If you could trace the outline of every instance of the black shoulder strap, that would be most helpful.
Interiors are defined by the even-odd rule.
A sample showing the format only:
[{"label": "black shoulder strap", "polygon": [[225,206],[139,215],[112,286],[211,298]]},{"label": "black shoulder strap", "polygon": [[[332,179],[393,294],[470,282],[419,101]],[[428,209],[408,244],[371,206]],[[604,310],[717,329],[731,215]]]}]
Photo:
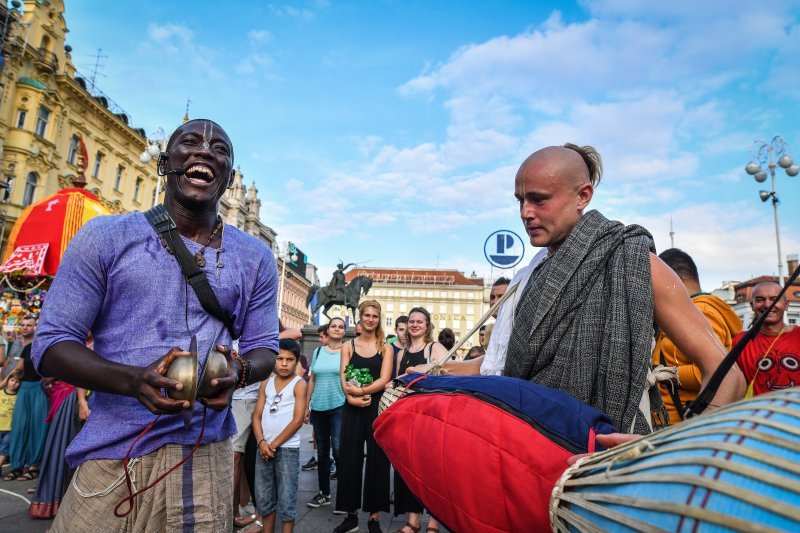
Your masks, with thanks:
[{"label": "black shoulder strap", "polygon": [[322,346],[318,346],[314,351],[312,354],[311,362],[309,364],[309,370],[310,370],[314,363],[320,351]]},{"label": "black shoulder strap", "polygon": [[208,279],[204,271],[199,267],[180,237],[172,233],[177,227],[162,204],[159,204],[144,213],[147,220],[159,235],[163,236],[173,252],[187,281],[192,287],[205,311],[223,323],[230,333],[232,339],[237,338],[233,329],[233,321],[236,317],[228,317],[224,311],[210,286]]}]

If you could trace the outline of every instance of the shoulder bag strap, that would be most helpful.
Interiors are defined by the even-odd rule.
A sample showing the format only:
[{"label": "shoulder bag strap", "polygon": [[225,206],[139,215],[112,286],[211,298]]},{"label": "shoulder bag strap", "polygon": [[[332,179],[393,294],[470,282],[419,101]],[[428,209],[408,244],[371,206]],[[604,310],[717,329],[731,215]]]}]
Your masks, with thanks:
[{"label": "shoulder bag strap", "polygon": [[195,292],[197,297],[205,311],[223,323],[230,333],[233,340],[237,338],[233,329],[233,323],[235,317],[228,317],[210,286],[208,279],[205,273],[197,264],[179,235],[174,235],[172,231],[178,228],[167,212],[162,203],[145,212],[145,217],[158,234],[164,238],[171,248],[184,276]]},{"label": "shoulder bag strap", "polygon": [[312,354],[311,362],[309,364],[309,371],[310,371],[322,347],[323,346],[320,346],[316,348]]}]

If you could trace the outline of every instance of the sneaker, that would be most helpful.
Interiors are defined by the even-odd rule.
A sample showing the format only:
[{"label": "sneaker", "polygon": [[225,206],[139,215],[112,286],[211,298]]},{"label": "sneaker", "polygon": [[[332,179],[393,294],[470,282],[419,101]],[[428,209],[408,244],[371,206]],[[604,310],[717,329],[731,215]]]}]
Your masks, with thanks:
[{"label": "sneaker", "polygon": [[330,478],[332,480],[338,480],[338,471],[334,469],[331,473]]},{"label": "sneaker", "polygon": [[333,530],[333,533],[354,533],[359,530],[358,523],[358,519],[357,515],[349,515],[345,517],[342,523]]},{"label": "sneaker", "polygon": [[302,465],[301,469],[304,471],[316,470],[318,467],[316,457],[312,457],[308,462],[303,465]]},{"label": "sneaker", "polygon": [[334,509],[333,512],[334,515],[343,515],[347,514],[346,511],[342,511],[337,509]]},{"label": "sneaker", "polygon": [[368,532],[371,533],[382,533],[382,531],[378,520],[377,520],[372,519],[368,521]]},{"label": "sneaker", "polygon": [[330,468],[330,479],[338,479],[337,472],[336,464],[332,460]]},{"label": "sneaker", "polygon": [[312,500],[307,503],[307,506],[313,508],[317,508],[321,506],[325,506],[330,505],[331,501],[330,495],[325,495],[319,492]]}]

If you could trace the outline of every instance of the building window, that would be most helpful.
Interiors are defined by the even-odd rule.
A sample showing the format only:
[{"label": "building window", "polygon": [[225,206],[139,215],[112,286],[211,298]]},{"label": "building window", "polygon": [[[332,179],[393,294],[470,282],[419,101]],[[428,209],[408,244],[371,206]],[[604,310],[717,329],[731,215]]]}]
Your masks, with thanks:
[{"label": "building window", "polygon": [[156,202],[156,190],[155,187],[152,191],[152,198],[151,205],[155,206]]},{"label": "building window", "polygon": [[459,313],[461,312],[460,308],[460,304],[454,304],[453,307],[453,313]]},{"label": "building window", "polygon": [[474,293],[470,292],[471,293],[467,293],[467,299],[474,299]]},{"label": "building window", "polygon": [[454,318],[452,322],[452,325],[453,329],[460,329],[460,320]]},{"label": "building window", "polygon": [[388,303],[387,302],[386,307],[387,312],[390,312],[394,310],[394,304],[392,303]]},{"label": "building window", "polygon": [[433,291],[427,291],[426,293],[426,297],[430,299],[433,298]]},{"label": "building window", "polygon": [[443,303],[442,302],[439,306],[439,312],[442,313],[446,313],[447,311],[447,305]]},{"label": "building window", "polygon": [[393,319],[391,317],[387,317],[385,321],[385,325],[388,327],[392,327],[393,323]]},{"label": "building window", "polygon": [[461,297],[461,293],[460,291],[456,291],[454,292],[454,296],[456,299],[460,299]]},{"label": "building window", "polygon": [[118,165],[115,180],[114,186],[114,190],[119,191],[121,190],[121,186],[122,176],[124,171],[124,167],[122,165]]},{"label": "building window", "polygon": [[443,291],[441,291],[440,294],[440,298],[445,299],[443,298],[447,298],[447,292]]},{"label": "building window", "polygon": [[36,186],[37,186],[38,178],[35,173],[30,172],[27,177],[23,197],[22,207],[32,204],[34,199]]},{"label": "building window", "polygon": [[18,111],[16,127],[19,129],[24,129],[26,117],[27,115],[27,111],[25,110],[20,109]]},{"label": "building window", "polygon": [[474,325],[473,321],[469,320],[467,320],[466,323],[466,328],[467,330],[471,330],[474,326]]},{"label": "building window", "polygon": [[39,109],[35,130],[34,134],[40,137],[44,137],[45,135],[50,115],[50,111],[42,105]]},{"label": "building window", "polygon": [[103,153],[98,151],[96,154],[93,171],[92,177],[97,180],[99,179],[99,173],[103,158]]},{"label": "building window", "polygon": [[440,330],[446,328],[447,326],[446,320],[439,320],[438,322],[438,326]]},{"label": "building window", "polygon": [[402,312],[406,312],[407,310],[407,303],[405,302],[403,302],[399,304],[399,310]]},{"label": "building window", "polygon": [[414,292],[413,290],[413,296],[416,297],[420,297],[421,295],[421,291],[419,291],[415,290]]},{"label": "building window", "polygon": [[139,196],[142,184],[143,184],[143,179],[141,178],[137,178],[135,183],[134,196],[134,201],[139,201]]},{"label": "building window", "polygon": [[407,291],[405,290],[401,290],[400,292],[400,296],[403,297],[407,297]]},{"label": "building window", "polygon": [[388,290],[388,296],[392,297],[393,295],[394,297],[394,290]]},{"label": "building window", "polygon": [[466,308],[466,314],[469,315],[474,315],[474,306],[472,305],[467,305]]},{"label": "building window", "polygon": [[75,164],[77,156],[79,144],[79,140],[78,136],[73,135],[71,139],[67,159],[68,164]]}]

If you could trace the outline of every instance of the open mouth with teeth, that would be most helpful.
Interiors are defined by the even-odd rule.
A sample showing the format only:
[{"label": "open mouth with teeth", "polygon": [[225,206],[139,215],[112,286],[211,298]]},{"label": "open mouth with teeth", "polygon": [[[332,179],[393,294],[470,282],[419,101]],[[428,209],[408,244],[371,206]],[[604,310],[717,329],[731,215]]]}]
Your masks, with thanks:
[{"label": "open mouth with teeth", "polygon": [[195,164],[186,169],[186,178],[192,181],[197,181],[205,183],[211,183],[214,179],[214,174],[212,170],[208,167],[204,165]]}]

